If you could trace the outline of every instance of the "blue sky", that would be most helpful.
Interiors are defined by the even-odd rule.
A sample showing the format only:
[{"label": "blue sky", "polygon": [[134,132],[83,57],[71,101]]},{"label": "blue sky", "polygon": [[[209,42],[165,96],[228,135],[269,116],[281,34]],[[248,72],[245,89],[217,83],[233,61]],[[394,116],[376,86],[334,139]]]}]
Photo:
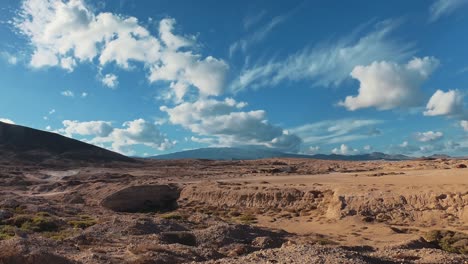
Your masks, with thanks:
[{"label": "blue sky", "polygon": [[437,153],[465,156],[468,149],[468,117],[465,102],[468,73],[468,0],[396,1],[168,1],[4,0],[0,5],[0,120],[55,132],[130,155],[145,156],[209,146],[251,146],[308,154],[322,153],[355,154],[376,151],[414,155],[429,155]]}]

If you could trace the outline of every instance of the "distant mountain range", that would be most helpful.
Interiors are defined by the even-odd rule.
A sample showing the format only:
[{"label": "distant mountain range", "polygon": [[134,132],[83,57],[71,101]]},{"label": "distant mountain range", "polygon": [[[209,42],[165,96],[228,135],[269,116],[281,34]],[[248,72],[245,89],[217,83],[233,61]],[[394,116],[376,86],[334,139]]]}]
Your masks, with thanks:
[{"label": "distant mountain range", "polygon": [[[0,122],[0,162],[14,162],[18,161],[32,163],[37,163],[58,164],[69,161],[74,162],[96,163],[111,162],[135,162],[135,159],[89,144],[57,134],[17,125]],[[334,160],[362,161],[371,160],[387,160],[392,161],[415,159],[414,157],[402,155],[393,155],[377,152],[366,154],[353,155],[321,154],[312,155],[288,153],[268,149],[252,148],[202,148],[149,157],[151,159],[169,160],[170,159],[198,159],[221,160],[250,160],[268,158],[302,158],[311,159]],[[451,158],[443,154],[437,154],[430,156],[421,158],[426,159]]]},{"label": "distant mountain range", "polygon": [[50,164],[55,164],[65,161],[98,163],[114,161],[125,162],[134,162],[135,160],[120,154],[89,144],[60,135],[27,127],[0,122],[0,161],[5,162],[19,162],[39,163],[46,162]]},{"label": "distant mountain range", "polygon": [[151,157],[149,158],[166,160],[171,159],[199,159],[222,160],[249,160],[267,158],[303,158],[312,159],[335,160],[365,161],[368,160],[406,160],[413,159],[413,157],[402,155],[393,155],[376,152],[367,154],[351,155],[347,155],[329,154],[331,155],[321,154],[311,155],[287,153],[272,150],[264,149],[231,148],[201,148],[197,149],[184,151],[161,155]]}]

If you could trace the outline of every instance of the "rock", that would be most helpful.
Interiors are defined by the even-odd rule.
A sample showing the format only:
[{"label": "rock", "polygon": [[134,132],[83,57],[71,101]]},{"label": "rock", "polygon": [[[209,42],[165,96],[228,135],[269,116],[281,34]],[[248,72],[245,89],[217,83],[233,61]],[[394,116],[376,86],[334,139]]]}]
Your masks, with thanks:
[{"label": "rock", "polygon": [[392,245],[391,245],[385,248],[392,249],[416,249],[431,248],[435,248],[435,245],[427,241],[422,237],[420,237],[416,239],[413,239]]},{"label": "rock", "polygon": [[180,194],[179,188],[168,185],[143,185],[141,186],[133,186],[125,188],[110,195],[103,199],[101,203],[102,206],[117,212],[139,212],[162,211],[170,211],[177,208],[177,200]]},{"label": "rock", "polygon": [[70,264],[75,263],[61,256],[46,252],[34,252],[27,255],[18,254],[7,256],[0,256],[0,263],[5,264],[19,264],[17,263],[26,264],[50,263],[59,264]]},{"label": "rock", "polygon": [[0,207],[5,208],[15,209],[16,208],[19,206],[20,206],[20,202],[16,199],[7,199],[0,202]]},{"label": "rock", "polygon": [[235,257],[243,255],[249,253],[249,247],[243,244],[234,244],[231,249],[228,251],[226,255],[229,257]]},{"label": "rock", "polygon": [[275,242],[271,237],[256,237],[252,242],[252,246],[262,248],[262,249],[275,247],[279,246]]},{"label": "rock", "polygon": [[274,174],[277,173],[292,173],[297,171],[297,168],[295,167],[290,166],[286,166],[286,167],[275,168],[270,170],[269,172]]},{"label": "rock", "polygon": [[285,242],[281,245],[281,248],[285,248],[293,246],[297,244],[296,242],[289,240]]},{"label": "rock", "polygon": [[376,215],[375,220],[378,222],[385,222],[391,219],[391,217],[386,214],[382,213],[380,213]]},{"label": "rock", "polygon": [[164,232],[160,234],[160,240],[164,242],[170,244],[180,244],[190,246],[195,246],[197,245],[196,238],[193,233],[189,232],[181,231],[173,231],[169,232]]},{"label": "rock", "polygon": [[17,263],[26,264],[50,263],[59,264],[69,264],[76,263],[62,256],[58,256],[43,249],[33,249],[34,245],[29,245],[25,240],[11,239],[13,240],[2,241],[0,244],[1,251],[0,252],[0,263],[3,264],[19,264]]},{"label": "rock", "polygon": [[84,204],[85,202],[84,198],[78,193],[74,193],[72,194],[71,194],[64,199],[65,202],[73,204]]},{"label": "rock", "polygon": [[0,210],[0,221],[8,219],[12,217],[13,215],[13,213],[7,210],[1,209]]},{"label": "rock", "polygon": [[467,168],[467,165],[463,164],[459,164],[455,166],[457,167],[455,168]]},{"label": "rock", "polygon": [[278,247],[284,242],[285,232],[276,232],[269,230],[253,226],[245,225],[218,224],[201,230],[195,230],[194,233],[196,235],[197,241],[199,245],[214,245],[225,246],[231,244],[252,244],[255,239],[259,237],[269,237],[274,240]]},{"label": "rock", "polygon": [[370,216],[364,216],[362,219],[362,221],[369,223],[374,221],[375,220],[374,217]]}]

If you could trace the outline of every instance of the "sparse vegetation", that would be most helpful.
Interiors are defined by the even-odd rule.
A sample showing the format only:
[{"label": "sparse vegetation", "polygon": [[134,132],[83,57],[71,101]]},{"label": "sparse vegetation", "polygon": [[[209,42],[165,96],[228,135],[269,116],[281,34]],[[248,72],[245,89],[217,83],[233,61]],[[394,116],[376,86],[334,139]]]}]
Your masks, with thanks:
[{"label": "sparse vegetation", "polygon": [[257,218],[252,214],[249,213],[247,214],[242,215],[237,219],[241,222],[245,224],[251,224],[256,222],[257,220]]},{"label": "sparse vegetation", "polygon": [[14,213],[17,214],[24,214],[26,209],[26,206],[22,205],[18,206],[14,208]]},{"label": "sparse vegetation", "polygon": [[315,242],[316,244],[323,245],[338,245],[338,243],[332,240],[325,238],[318,238]]},{"label": "sparse vegetation", "polygon": [[0,227],[0,240],[6,240],[14,237],[15,235],[15,227],[13,226],[7,225],[3,225],[1,226]]},{"label": "sparse vegetation", "polygon": [[434,244],[438,246],[445,251],[453,253],[468,254],[468,235],[463,233],[445,230],[432,230],[427,233],[424,237],[427,241]]},{"label": "sparse vegetation", "polygon": [[81,215],[79,220],[74,220],[68,221],[68,224],[72,226],[77,229],[83,229],[87,228],[96,224],[98,222],[93,218],[92,217],[85,215]]},{"label": "sparse vegetation", "polygon": [[25,231],[36,232],[53,232],[58,230],[59,229],[59,225],[54,217],[46,216],[44,216],[40,214],[36,214],[36,215],[28,219],[27,215],[26,218],[27,220],[22,223],[20,227],[21,229]]},{"label": "sparse vegetation", "polygon": [[43,236],[54,240],[61,241],[65,240],[73,236],[74,235],[76,235],[76,231],[75,230],[67,229],[66,230],[62,230],[55,232],[46,232],[42,234]]},{"label": "sparse vegetation", "polygon": [[36,216],[43,217],[51,217],[51,215],[47,212],[38,212],[37,211]]},{"label": "sparse vegetation", "polygon": [[160,217],[164,219],[173,220],[181,220],[185,218],[180,214],[178,213],[164,213],[166,214],[162,214]]},{"label": "sparse vegetation", "polygon": [[23,214],[16,215],[3,222],[7,225],[19,228],[24,231],[29,232],[46,232],[55,231],[59,229],[59,220],[55,217],[54,217],[47,213],[40,212],[33,215]]},{"label": "sparse vegetation", "polygon": [[[70,229],[64,229],[66,226],[63,221],[47,212],[38,212],[32,215],[28,214],[24,214],[24,210],[15,210],[15,212],[22,212],[23,214],[17,214],[4,221],[4,225],[0,225],[0,240],[4,240],[12,238],[15,236],[15,229],[19,229],[23,232],[30,233],[41,233],[42,236],[56,240],[63,240],[75,234],[76,232]],[[94,225],[98,222],[91,217],[86,215],[81,215],[75,220],[71,220],[67,222],[71,226],[76,229],[83,229]]]}]

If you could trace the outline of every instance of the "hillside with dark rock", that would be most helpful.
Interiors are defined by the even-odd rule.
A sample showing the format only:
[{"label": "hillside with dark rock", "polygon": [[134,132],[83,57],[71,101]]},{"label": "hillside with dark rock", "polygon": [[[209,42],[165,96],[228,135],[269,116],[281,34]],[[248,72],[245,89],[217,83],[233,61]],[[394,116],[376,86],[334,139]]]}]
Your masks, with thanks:
[{"label": "hillside with dark rock", "polygon": [[123,155],[92,145],[54,133],[43,131],[22,126],[9,124],[0,122],[0,157],[3,162],[45,163],[53,164],[65,161],[84,162],[98,163],[115,161],[120,162],[134,162],[134,160]]}]

